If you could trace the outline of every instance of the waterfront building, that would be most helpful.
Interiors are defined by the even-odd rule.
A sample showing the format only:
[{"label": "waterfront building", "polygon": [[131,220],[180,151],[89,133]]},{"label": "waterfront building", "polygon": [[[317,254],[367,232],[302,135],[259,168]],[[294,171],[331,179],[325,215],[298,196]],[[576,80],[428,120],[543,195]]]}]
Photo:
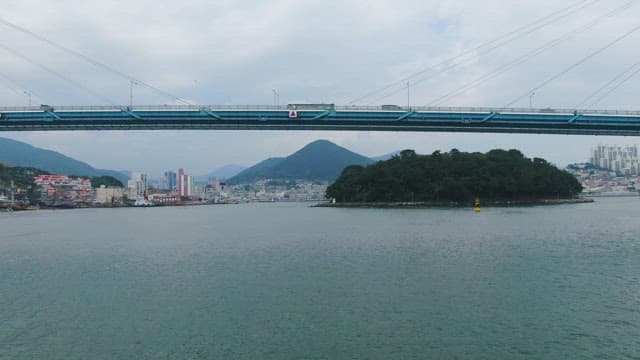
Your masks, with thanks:
[{"label": "waterfront building", "polygon": [[143,173],[139,172],[133,172],[131,178],[128,182],[128,196],[131,198],[140,199],[138,198],[146,199],[148,192],[148,184],[147,175]]},{"label": "waterfront building", "polygon": [[214,191],[220,192],[222,189],[222,183],[220,179],[216,177],[213,177],[208,179],[207,185],[213,187]]},{"label": "waterfront building", "polygon": [[186,185],[187,191],[187,195],[185,196],[194,196],[196,195],[195,188],[195,177],[191,175],[187,175],[187,187]]},{"label": "waterfront building", "polygon": [[604,145],[600,145],[592,149],[590,160],[592,164],[601,168],[616,172],[621,175],[627,176],[640,175],[640,163],[639,150],[637,145],[618,146]]},{"label": "waterfront building", "polygon": [[184,171],[181,167],[178,171],[177,182],[177,187],[178,191],[177,192],[179,196],[182,196],[184,187],[183,184],[184,175]]},{"label": "waterfront building", "polygon": [[202,200],[204,199],[205,191],[205,190],[208,185],[207,185],[198,184],[194,185],[194,191],[192,197],[195,198]]},{"label": "waterfront building", "polygon": [[202,195],[201,197],[203,201],[215,201],[218,199],[218,195],[219,193],[214,186],[213,186],[209,184],[203,187]]},{"label": "waterfront building", "polygon": [[110,204],[121,203],[124,195],[124,189],[119,187],[106,187],[105,185],[101,185],[100,187],[96,189],[95,194],[95,203],[102,204]]},{"label": "waterfront building", "polygon": [[191,175],[187,175],[181,167],[178,173],[178,195],[181,197],[189,197],[194,196],[195,192],[195,177]]},{"label": "waterfront building", "polygon": [[170,191],[177,187],[178,183],[177,182],[177,175],[175,172],[171,171],[165,171],[161,182],[161,189],[164,190],[168,190]]},{"label": "waterfront building", "polygon": [[58,203],[68,203],[91,202],[93,194],[91,180],[83,178],[71,178],[65,175],[39,175],[34,177],[34,182],[40,191],[40,200],[44,202],[53,204]]},{"label": "waterfront building", "polygon": [[153,194],[149,195],[149,201],[150,201],[154,204],[172,204],[179,203],[181,198],[177,195],[173,194],[168,194],[164,193],[166,194]]}]

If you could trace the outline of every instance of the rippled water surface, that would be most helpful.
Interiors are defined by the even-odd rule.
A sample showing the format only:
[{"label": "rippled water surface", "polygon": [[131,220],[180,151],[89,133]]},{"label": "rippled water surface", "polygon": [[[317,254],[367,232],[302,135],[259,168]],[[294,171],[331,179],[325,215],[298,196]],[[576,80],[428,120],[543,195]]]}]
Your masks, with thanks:
[{"label": "rippled water surface", "polygon": [[166,208],[45,211],[26,213],[0,213],[0,359],[199,359],[262,359],[585,358],[640,358],[640,198],[603,199],[594,204],[547,207],[485,209],[480,215],[466,209],[393,210],[308,208],[306,204],[268,204]]}]

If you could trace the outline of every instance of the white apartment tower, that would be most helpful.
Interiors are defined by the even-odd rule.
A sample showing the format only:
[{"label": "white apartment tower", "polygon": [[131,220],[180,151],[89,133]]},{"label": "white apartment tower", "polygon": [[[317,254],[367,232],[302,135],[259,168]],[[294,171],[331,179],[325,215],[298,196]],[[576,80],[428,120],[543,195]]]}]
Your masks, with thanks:
[{"label": "white apartment tower", "polygon": [[147,182],[147,175],[141,172],[133,172],[130,180],[129,180],[127,185],[129,196],[133,198],[146,198],[147,194],[148,187]]},{"label": "white apartment tower", "polygon": [[181,167],[178,172],[178,180],[177,178],[178,186],[178,194],[182,197],[186,197],[193,196],[195,192],[194,189],[195,184],[195,180],[194,176],[189,175],[185,174],[184,170]]},{"label": "white apartment tower", "polygon": [[623,175],[640,175],[640,162],[638,145],[615,146],[607,145],[600,145],[592,149],[590,162],[599,167],[613,171]]}]

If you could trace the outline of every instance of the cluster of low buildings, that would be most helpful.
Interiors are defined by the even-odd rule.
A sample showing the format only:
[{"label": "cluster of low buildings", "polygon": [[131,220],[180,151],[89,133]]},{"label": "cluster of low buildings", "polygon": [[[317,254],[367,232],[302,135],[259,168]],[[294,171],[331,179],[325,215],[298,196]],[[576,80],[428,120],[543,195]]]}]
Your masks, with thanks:
[{"label": "cluster of low buildings", "polygon": [[125,187],[101,186],[94,188],[89,178],[70,177],[66,175],[39,175],[34,177],[33,181],[38,192],[37,200],[41,205],[55,207],[102,206],[126,206],[135,205],[142,206],[155,205],[178,204],[193,201],[205,201],[210,200],[197,195],[193,185],[193,177],[185,175],[180,168],[181,179],[179,187],[174,185],[172,189],[165,190],[154,188],[150,188],[147,175],[141,172],[133,172]]},{"label": "cluster of low buildings", "polygon": [[217,178],[209,178],[207,182],[196,183],[194,176],[186,174],[183,168],[177,172],[167,171],[159,181],[149,181],[147,174],[140,172],[133,172],[125,187],[110,187],[102,185],[94,188],[89,178],[74,178],[64,175],[39,175],[34,178],[39,194],[39,203],[46,206],[57,207],[100,206],[154,206],[205,203],[229,203],[285,201],[323,201],[328,184],[298,180],[283,181],[277,180],[260,180],[251,184],[229,185]]},{"label": "cluster of low buildings", "polygon": [[583,194],[589,196],[638,196],[640,188],[640,177],[636,176],[620,176],[615,172],[598,169],[589,164],[575,164],[566,169],[576,176],[583,186]]},{"label": "cluster of low buildings", "polygon": [[231,186],[229,189],[230,198],[238,202],[272,202],[293,201],[297,202],[308,201],[320,201],[325,199],[325,193],[329,183],[323,182],[315,182],[303,180],[281,180],[266,179],[259,180],[251,184],[246,184]]},{"label": "cluster of low buildings", "polygon": [[[148,205],[172,205],[199,202],[204,203],[215,203],[226,202],[228,196],[225,191],[225,184],[216,178],[209,179],[206,184],[196,184],[195,177],[185,173],[184,169],[180,168],[177,173],[172,171],[166,171],[160,181],[151,185],[147,175],[141,172],[133,172],[130,179],[127,184],[127,188],[123,190],[123,196],[129,205],[147,206]],[[98,203],[103,199],[96,199]]]},{"label": "cluster of low buildings", "polygon": [[591,150],[590,162],[581,164],[572,164],[566,169],[576,176],[583,186],[583,194],[590,196],[638,196],[640,193],[640,163],[639,150],[637,145],[628,145],[624,146],[614,145],[599,145]]},{"label": "cluster of low buildings", "polygon": [[33,181],[40,193],[39,196],[40,202],[48,206],[74,206],[80,204],[89,204],[93,202],[94,196],[92,185],[90,180],[85,178],[74,178],[64,175],[38,175],[34,177]]}]

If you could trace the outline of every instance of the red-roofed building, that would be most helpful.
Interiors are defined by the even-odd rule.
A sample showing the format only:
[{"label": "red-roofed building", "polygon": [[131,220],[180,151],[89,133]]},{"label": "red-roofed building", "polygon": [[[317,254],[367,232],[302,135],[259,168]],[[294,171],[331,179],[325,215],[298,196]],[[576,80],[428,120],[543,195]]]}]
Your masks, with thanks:
[{"label": "red-roofed building", "polygon": [[46,204],[48,203],[53,204],[61,202],[68,203],[72,203],[91,202],[93,197],[93,192],[90,179],[80,178],[71,178],[65,175],[39,175],[34,177],[34,182],[40,189],[40,200]]}]

